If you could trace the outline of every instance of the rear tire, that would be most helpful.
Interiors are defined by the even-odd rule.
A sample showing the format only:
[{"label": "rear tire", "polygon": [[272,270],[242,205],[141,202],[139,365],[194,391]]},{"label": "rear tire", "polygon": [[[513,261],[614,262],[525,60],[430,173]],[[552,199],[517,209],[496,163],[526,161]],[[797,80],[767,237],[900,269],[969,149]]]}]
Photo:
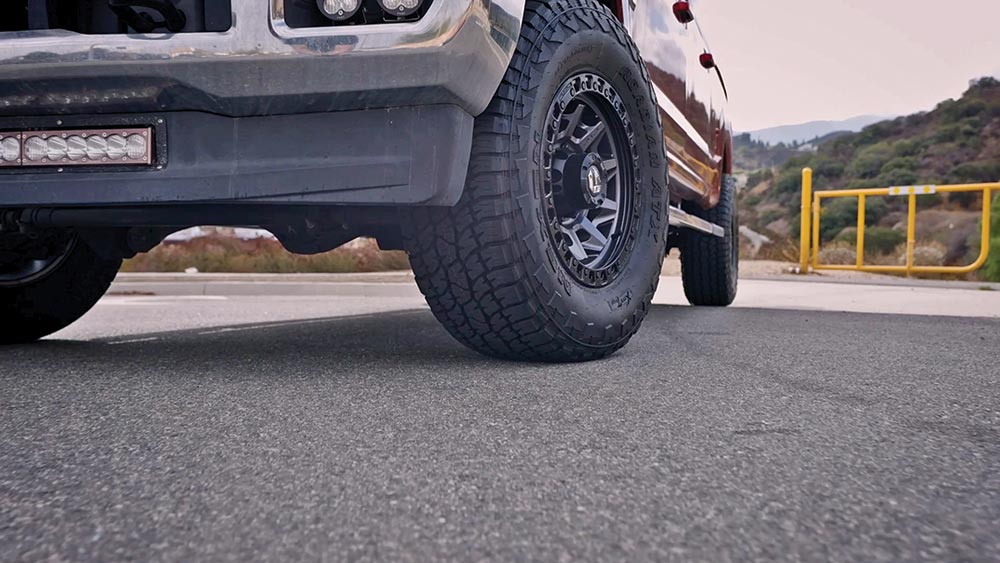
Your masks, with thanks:
[{"label": "rear tire", "polygon": [[99,257],[84,241],[73,238],[66,253],[53,262],[52,266],[20,281],[8,280],[0,283],[0,345],[18,344],[31,342],[56,332],[70,325],[90,310],[105,293],[121,265],[121,260],[109,260]]},{"label": "rear tire", "polygon": [[685,211],[724,228],[726,235],[722,238],[688,229],[682,233],[679,244],[683,286],[686,297],[692,305],[724,307],[732,304],[737,294],[739,261],[739,224],[736,203],[736,187],[735,176],[724,175],[719,204],[712,209],[706,210],[695,204],[686,205]]},{"label": "rear tire", "polygon": [[469,174],[463,195],[456,207],[414,209],[405,230],[413,271],[434,315],[457,340],[480,353],[507,359],[556,362],[593,360],[607,356],[625,345],[639,328],[656,289],[666,243],[667,217],[666,165],[662,131],[649,78],[636,49],[613,14],[595,0],[550,0],[528,4],[519,45],[506,75],[487,111],[476,119]]}]

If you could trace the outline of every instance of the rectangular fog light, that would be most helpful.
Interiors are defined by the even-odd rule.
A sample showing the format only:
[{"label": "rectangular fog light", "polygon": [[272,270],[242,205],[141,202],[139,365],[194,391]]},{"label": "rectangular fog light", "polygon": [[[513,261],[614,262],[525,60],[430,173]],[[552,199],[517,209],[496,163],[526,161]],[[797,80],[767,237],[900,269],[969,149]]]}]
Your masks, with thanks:
[{"label": "rectangular fog light", "polygon": [[0,132],[0,166],[8,167],[12,166],[27,167],[54,166],[66,167],[103,165],[108,166],[133,165],[151,165],[153,155],[153,128],[136,128]]}]

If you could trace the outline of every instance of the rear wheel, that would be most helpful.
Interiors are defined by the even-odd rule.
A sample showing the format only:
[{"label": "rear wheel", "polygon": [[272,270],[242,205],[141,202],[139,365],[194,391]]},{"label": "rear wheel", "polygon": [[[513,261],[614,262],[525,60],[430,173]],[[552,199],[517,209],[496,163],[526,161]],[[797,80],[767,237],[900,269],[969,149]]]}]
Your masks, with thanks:
[{"label": "rear wheel", "polygon": [[121,261],[101,258],[74,234],[67,231],[47,231],[27,237],[19,233],[0,234],[0,345],[30,342],[51,334],[66,327],[81,317],[92,308],[105,292],[118,271]]},{"label": "rear wheel", "polygon": [[516,55],[490,107],[476,120],[470,169],[463,197],[455,208],[415,210],[407,228],[407,244],[417,281],[436,317],[455,338],[476,351],[502,358],[547,361],[584,361],[603,357],[626,345],[647,313],[658,279],[665,246],[667,215],[663,136],[649,80],[635,48],[614,15],[594,0],[552,0],[529,3]]},{"label": "rear wheel", "polygon": [[689,229],[683,232],[679,243],[683,286],[686,297],[693,306],[728,306],[734,301],[737,292],[739,260],[739,224],[736,203],[736,188],[735,177],[725,175],[718,205],[706,211],[695,204],[687,204],[685,211],[722,227],[725,231],[725,237],[718,237]]}]

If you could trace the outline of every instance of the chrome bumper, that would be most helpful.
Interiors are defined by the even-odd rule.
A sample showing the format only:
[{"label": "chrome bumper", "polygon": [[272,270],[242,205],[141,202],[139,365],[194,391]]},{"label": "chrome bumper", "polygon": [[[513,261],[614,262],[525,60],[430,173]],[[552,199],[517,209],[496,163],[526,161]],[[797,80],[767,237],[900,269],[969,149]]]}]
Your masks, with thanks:
[{"label": "chrome bumper", "polygon": [[284,22],[284,0],[234,0],[234,27],[225,33],[121,35],[84,35],[62,31],[37,31],[0,33],[0,117],[51,115],[178,111],[200,111],[235,117],[306,113],[437,104],[455,104],[474,116],[483,111],[497,88],[516,46],[525,0],[437,0],[423,19],[414,23],[370,26],[291,29]]}]

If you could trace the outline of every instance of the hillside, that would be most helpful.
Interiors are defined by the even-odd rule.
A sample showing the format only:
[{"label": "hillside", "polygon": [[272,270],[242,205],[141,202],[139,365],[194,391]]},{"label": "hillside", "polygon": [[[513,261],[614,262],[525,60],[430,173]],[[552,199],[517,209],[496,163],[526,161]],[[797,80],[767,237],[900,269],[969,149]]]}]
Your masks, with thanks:
[{"label": "hillside", "polygon": [[[754,144],[736,150],[735,166],[748,172],[747,184],[740,196],[742,219],[744,224],[777,240],[787,240],[797,237],[802,167],[813,168],[816,190],[900,185],[987,182],[1000,180],[1000,80],[984,78],[974,82],[960,99],[943,101],[934,110],[872,124],[858,133],[838,134],[833,139],[821,140],[812,152],[782,146],[770,147]],[[982,198],[973,194],[922,196],[919,201],[918,238],[942,247],[943,261],[948,263],[960,262],[978,249],[974,240]],[[873,243],[890,255],[892,245],[900,240],[906,201],[902,198],[876,198],[869,201],[866,211],[875,239],[885,236],[885,244]],[[840,200],[824,206],[822,241],[850,241],[856,217],[856,200]],[[785,161],[772,167],[767,159]]]},{"label": "hillside", "polygon": [[735,136],[733,146],[736,172],[746,174],[754,171],[771,170],[781,167],[793,157],[805,153],[815,152],[819,145],[851,133],[848,131],[837,131],[800,142],[771,144],[764,141],[752,138],[751,133],[743,133]]}]

